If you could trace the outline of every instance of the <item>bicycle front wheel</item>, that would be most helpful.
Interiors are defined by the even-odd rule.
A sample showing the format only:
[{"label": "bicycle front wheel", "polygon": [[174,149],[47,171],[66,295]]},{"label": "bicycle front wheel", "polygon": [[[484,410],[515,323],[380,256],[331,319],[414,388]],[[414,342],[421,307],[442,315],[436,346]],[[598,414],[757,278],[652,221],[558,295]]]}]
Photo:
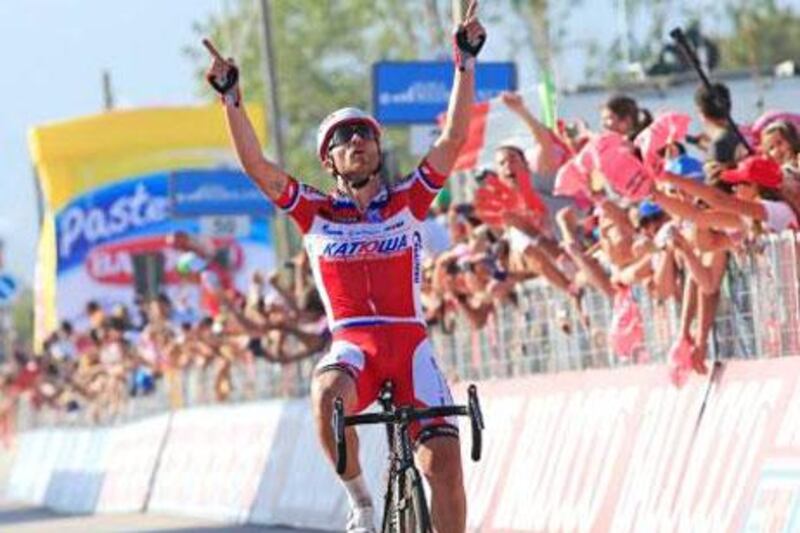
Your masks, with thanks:
[{"label": "bicycle front wheel", "polygon": [[409,468],[399,476],[397,490],[398,499],[395,507],[396,517],[397,533],[432,533],[432,528],[424,489],[420,475],[415,468]]}]

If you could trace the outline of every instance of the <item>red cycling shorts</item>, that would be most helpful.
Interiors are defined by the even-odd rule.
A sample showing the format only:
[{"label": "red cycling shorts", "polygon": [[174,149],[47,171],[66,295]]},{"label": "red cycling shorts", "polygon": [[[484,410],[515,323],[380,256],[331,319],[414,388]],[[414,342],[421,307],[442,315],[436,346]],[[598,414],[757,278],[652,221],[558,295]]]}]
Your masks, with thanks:
[{"label": "red cycling shorts", "polygon": [[[361,412],[376,400],[384,382],[390,379],[394,384],[394,401],[396,405],[422,407],[453,405],[452,396],[443,375],[436,364],[434,350],[424,326],[414,323],[393,323],[376,325],[345,327],[334,332],[330,351],[318,363],[316,373],[332,370],[341,370],[352,376],[356,383],[357,393],[357,412]],[[417,444],[436,436],[458,436],[457,422],[449,417],[424,420],[412,423],[409,427],[411,440]]]}]

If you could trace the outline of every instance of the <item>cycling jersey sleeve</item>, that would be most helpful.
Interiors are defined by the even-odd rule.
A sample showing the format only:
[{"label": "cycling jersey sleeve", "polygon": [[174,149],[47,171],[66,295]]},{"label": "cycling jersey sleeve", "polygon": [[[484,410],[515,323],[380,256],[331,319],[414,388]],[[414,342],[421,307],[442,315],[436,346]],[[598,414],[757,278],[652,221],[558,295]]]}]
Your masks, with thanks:
[{"label": "cycling jersey sleeve", "polygon": [[429,208],[433,200],[442,188],[447,178],[447,176],[438,172],[424,159],[419,166],[410,177],[408,186],[409,202],[411,210],[415,217],[419,220],[425,220]]},{"label": "cycling jersey sleeve", "polygon": [[293,219],[302,233],[305,234],[310,228],[313,222],[314,217],[319,209],[326,201],[326,196],[321,193],[312,187],[299,183],[296,179],[289,177],[286,187],[281,195],[275,202],[278,207]]}]

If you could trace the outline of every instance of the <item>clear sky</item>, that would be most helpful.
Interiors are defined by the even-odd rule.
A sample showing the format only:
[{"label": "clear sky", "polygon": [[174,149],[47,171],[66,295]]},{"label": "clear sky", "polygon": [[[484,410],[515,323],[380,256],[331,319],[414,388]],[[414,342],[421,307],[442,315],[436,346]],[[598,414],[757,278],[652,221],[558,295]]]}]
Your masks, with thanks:
[{"label": "clear sky", "polygon": [[3,73],[0,85],[0,220],[0,236],[6,243],[6,269],[29,280],[33,270],[36,235],[36,205],[32,170],[26,142],[26,131],[33,125],[102,111],[101,71],[110,70],[117,104],[123,106],[178,105],[199,102],[191,63],[182,53],[183,47],[193,42],[192,23],[222,9],[223,0],[0,0],[0,50],[2,54]]},{"label": "clear sky", "polygon": [[[223,10],[227,0],[0,0],[0,49],[3,55],[0,89],[0,236],[6,243],[6,259],[4,268],[30,281],[33,271],[36,238],[36,205],[32,170],[26,143],[26,131],[33,125],[99,112],[102,108],[101,71],[110,70],[117,104],[121,106],[184,105],[200,101],[192,64],[181,51],[196,40],[191,23],[207,19],[207,14]],[[522,21],[510,18],[502,0],[486,0],[483,7],[491,39],[484,52],[488,59],[517,61],[521,86],[529,86],[536,77],[530,50],[517,44],[527,38]],[[568,41],[577,45],[591,38],[608,42],[620,32],[619,19],[613,10],[618,0],[584,0],[583,7],[570,11],[567,25]],[[582,54],[575,47],[557,67],[559,81],[565,86],[580,80],[584,65]],[[670,23],[681,23],[681,5],[711,5],[718,0],[682,0],[673,4]],[[782,0],[780,4],[798,7],[800,0]],[[714,30],[717,21],[706,20],[703,28]],[[631,20],[634,31],[642,21]]]},{"label": "clear sky", "polygon": [[[171,104],[191,104],[199,100],[191,63],[181,50],[196,39],[191,23],[206,19],[209,13],[222,11],[229,0],[0,0],[0,49],[3,53],[3,81],[0,85],[0,191],[0,238],[6,243],[5,268],[27,280],[32,279],[37,235],[34,179],[27,147],[26,132],[31,126],[102,111],[101,71],[110,70],[117,106],[145,106]],[[486,17],[502,25],[506,36],[495,35],[483,53],[488,59],[517,60],[522,85],[536,78],[530,49],[521,55],[515,50],[514,39],[526,39],[520,20],[510,20],[502,1],[493,1],[482,6]],[[593,19],[600,17],[613,21],[610,0],[586,0],[600,3]],[[575,17],[579,26],[583,17]]]}]

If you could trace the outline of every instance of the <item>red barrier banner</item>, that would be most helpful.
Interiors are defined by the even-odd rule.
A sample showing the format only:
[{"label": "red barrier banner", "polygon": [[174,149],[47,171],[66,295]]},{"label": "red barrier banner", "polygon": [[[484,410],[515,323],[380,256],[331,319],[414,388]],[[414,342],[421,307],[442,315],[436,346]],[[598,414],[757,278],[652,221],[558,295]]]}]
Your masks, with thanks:
[{"label": "red barrier banner", "polygon": [[[487,425],[483,461],[465,464],[470,530],[486,532],[536,531],[583,531],[643,532],[800,531],[800,357],[769,360],[727,362],[711,387],[706,377],[696,376],[681,390],[670,386],[664,366],[654,366],[560,374],[480,384]],[[463,438],[465,451],[470,439]]]}]

